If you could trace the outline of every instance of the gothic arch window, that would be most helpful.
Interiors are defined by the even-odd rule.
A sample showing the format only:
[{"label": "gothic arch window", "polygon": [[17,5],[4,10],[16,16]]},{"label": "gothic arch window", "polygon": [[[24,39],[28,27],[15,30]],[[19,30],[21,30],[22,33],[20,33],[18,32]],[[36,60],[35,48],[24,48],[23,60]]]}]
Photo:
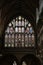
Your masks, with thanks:
[{"label": "gothic arch window", "polygon": [[5,31],[5,47],[34,47],[35,43],[35,38],[34,31],[32,27],[32,26],[29,21],[21,16],[19,16],[17,17],[11,21],[8,25],[7,29]]}]

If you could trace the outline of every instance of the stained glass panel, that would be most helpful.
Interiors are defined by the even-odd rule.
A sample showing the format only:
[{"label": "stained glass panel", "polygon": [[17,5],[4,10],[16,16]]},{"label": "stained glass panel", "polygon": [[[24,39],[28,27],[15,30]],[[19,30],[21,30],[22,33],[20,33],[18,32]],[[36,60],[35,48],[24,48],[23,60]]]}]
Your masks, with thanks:
[{"label": "stained glass panel", "polygon": [[26,19],[21,16],[19,16],[17,17],[10,22],[12,23],[9,23],[7,29],[5,31],[5,47],[28,47],[33,46],[35,42],[34,31],[30,22]]}]

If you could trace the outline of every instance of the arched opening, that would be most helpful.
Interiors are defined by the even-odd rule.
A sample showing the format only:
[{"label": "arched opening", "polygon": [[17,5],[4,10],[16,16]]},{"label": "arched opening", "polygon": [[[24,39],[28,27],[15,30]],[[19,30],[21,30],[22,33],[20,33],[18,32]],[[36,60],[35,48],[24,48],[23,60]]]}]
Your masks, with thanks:
[{"label": "arched opening", "polygon": [[25,55],[21,60],[21,65],[41,65],[41,63],[39,59],[33,54],[27,54],[29,55]]},{"label": "arched opening", "polygon": [[5,31],[5,39],[4,42],[5,40],[4,44],[5,42],[4,46],[7,47],[34,47],[35,45],[35,36],[33,28],[30,22],[26,19],[21,16],[19,16],[17,17],[11,21],[8,25],[7,29]]},{"label": "arched opening", "polygon": [[0,60],[0,64],[3,65],[18,65],[18,60],[15,56],[7,54],[8,55],[3,56]]}]

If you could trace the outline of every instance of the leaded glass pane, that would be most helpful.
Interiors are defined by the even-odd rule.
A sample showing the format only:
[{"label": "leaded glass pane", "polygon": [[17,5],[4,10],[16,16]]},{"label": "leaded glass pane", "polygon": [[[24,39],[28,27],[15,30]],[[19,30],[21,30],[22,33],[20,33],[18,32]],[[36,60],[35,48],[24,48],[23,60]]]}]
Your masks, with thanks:
[{"label": "leaded glass pane", "polygon": [[19,27],[19,32],[21,32],[21,27]]},{"label": "leaded glass pane", "polygon": [[15,32],[14,31],[12,27],[8,29],[10,30],[9,31],[11,34]]},{"label": "leaded glass pane", "polygon": [[5,37],[5,43],[8,43],[8,34],[6,34]]},{"label": "leaded glass pane", "polygon": [[33,31],[32,27],[31,26],[29,32],[32,33]]},{"label": "leaded glass pane", "polygon": [[28,36],[29,35],[25,34],[25,47],[28,47]]},{"label": "leaded glass pane", "polygon": [[11,22],[10,24],[9,22],[9,27],[12,26]]},{"label": "leaded glass pane", "polygon": [[19,16],[19,20],[21,20],[21,16]]},{"label": "leaded glass pane", "polygon": [[13,27],[14,29],[15,27],[15,22],[16,24],[15,19],[11,22]]},{"label": "leaded glass pane", "polygon": [[31,43],[32,38],[31,40],[31,34],[29,34],[29,45],[31,48],[32,41]]},{"label": "leaded glass pane", "polygon": [[22,16],[22,21],[24,21],[24,18]]},{"label": "leaded glass pane", "polygon": [[11,41],[14,45],[14,34],[12,34],[12,35],[11,39],[12,37]]},{"label": "leaded glass pane", "polygon": [[24,34],[22,34],[22,41],[24,41]]},{"label": "leaded glass pane", "polygon": [[19,21],[19,26],[21,26],[21,21]]},{"label": "leaded glass pane", "polygon": [[20,25],[19,24],[18,20],[17,22],[16,20],[16,26]]},{"label": "leaded glass pane", "polygon": [[5,43],[5,47],[7,47],[7,43]]},{"label": "leaded glass pane", "polygon": [[30,27],[31,25],[29,22],[28,26]]},{"label": "leaded glass pane", "polygon": [[18,47],[18,42],[15,42],[15,47]]},{"label": "leaded glass pane", "polygon": [[15,39],[19,38],[18,37],[18,34],[15,34]]},{"label": "leaded glass pane", "polygon": [[24,27],[22,27],[22,31],[24,34]]},{"label": "leaded glass pane", "polygon": [[29,40],[31,43],[31,34],[29,34]]},{"label": "leaded glass pane", "polygon": [[18,27],[16,27],[15,30],[15,32],[18,32]]},{"label": "leaded glass pane", "polygon": [[32,34],[32,40],[34,40],[34,34]]},{"label": "leaded glass pane", "polygon": [[9,33],[9,26],[5,32]]},{"label": "leaded glass pane", "polygon": [[8,47],[11,47],[11,44],[9,42]]},{"label": "leaded glass pane", "polygon": [[12,38],[14,39],[14,34],[12,34]]},{"label": "leaded glass pane", "polygon": [[7,43],[8,35],[6,33],[5,38],[5,43]]},{"label": "leaded glass pane", "polygon": [[14,47],[14,44],[11,44],[11,47]]},{"label": "leaded glass pane", "polygon": [[29,22],[25,21],[25,28],[26,26],[28,23]]},{"label": "leaded glass pane", "polygon": [[24,42],[22,42],[22,47],[24,47]]},{"label": "leaded glass pane", "polygon": [[29,34],[29,27],[27,27],[25,32]]},{"label": "leaded glass pane", "polygon": [[24,21],[22,21],[22,26],[24,26]]},{"label": "leaded glass pane", "polygon": [[9,43],[11,43],[11,35],[9,33]]},{"label": "leaded glass pane", "polygon": [[31,39],[32,44],[30,45],[34,46],[35,45],[35,41],[33,33],[32,36],[32,41]]}]

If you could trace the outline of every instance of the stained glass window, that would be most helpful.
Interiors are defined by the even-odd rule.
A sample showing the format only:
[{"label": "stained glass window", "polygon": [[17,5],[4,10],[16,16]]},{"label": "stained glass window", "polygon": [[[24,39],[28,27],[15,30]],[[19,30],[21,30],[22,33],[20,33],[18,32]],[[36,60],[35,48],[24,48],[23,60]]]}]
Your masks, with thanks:
[{"label": "stained glass window", "polygon": [[19,16],[17,17],[11,21],[8,25],[7,29],[5,31],[5,47],[31,47],[35,45],[35,37],[33,28],[29,21],[21,16]]}]

